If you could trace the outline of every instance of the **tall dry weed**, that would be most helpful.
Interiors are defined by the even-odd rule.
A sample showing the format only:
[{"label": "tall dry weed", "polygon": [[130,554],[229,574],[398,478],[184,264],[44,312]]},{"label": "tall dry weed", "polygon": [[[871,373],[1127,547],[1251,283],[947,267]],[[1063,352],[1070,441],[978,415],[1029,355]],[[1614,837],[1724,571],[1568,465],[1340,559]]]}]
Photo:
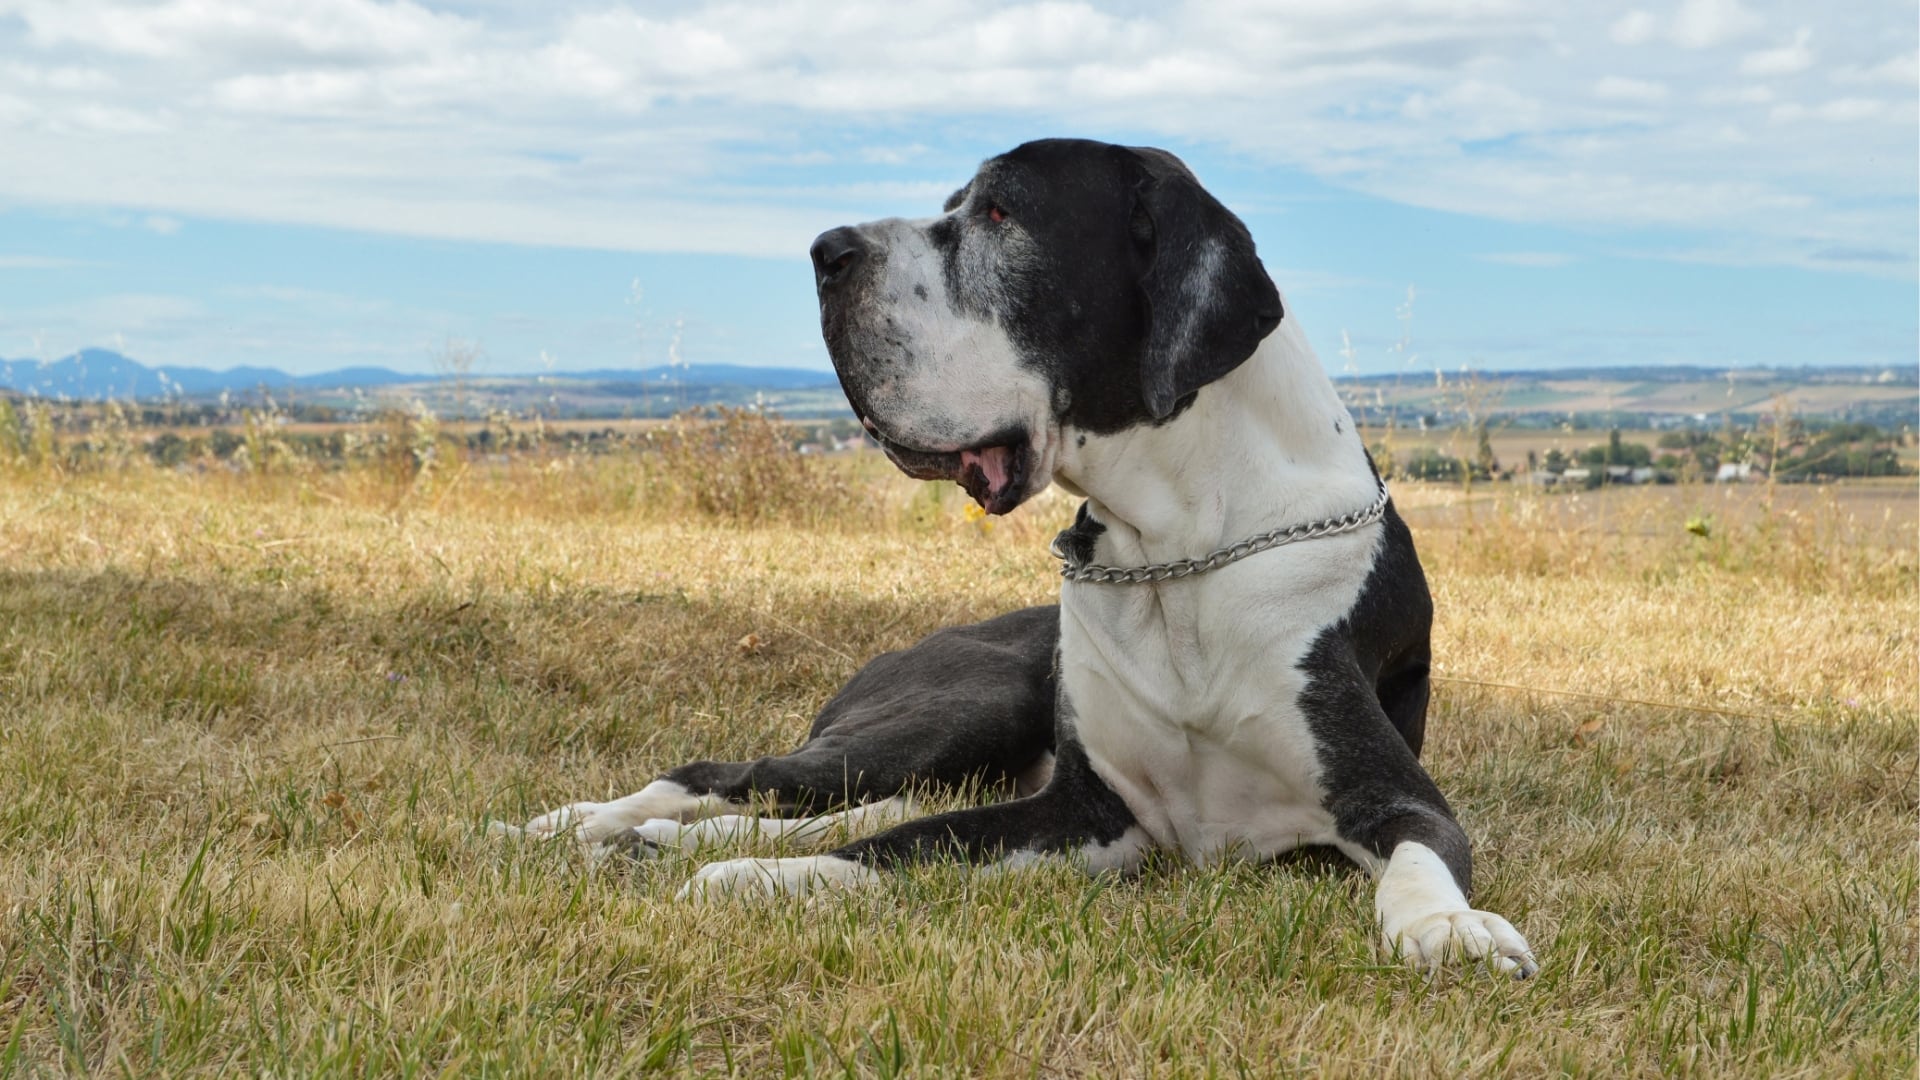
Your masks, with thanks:
[{"label": "tall dry weed", "polygon": [[831,522],[858,508],[859,501],[843,473],[795,449],[796,433],[776,415],[762,410],[722,407],[686,411],[675,416],[664,429],[651,435],[653,453],[640,459],[645,495],[656,507],[671,506],[713,519],[748,524],[803,524]]}]

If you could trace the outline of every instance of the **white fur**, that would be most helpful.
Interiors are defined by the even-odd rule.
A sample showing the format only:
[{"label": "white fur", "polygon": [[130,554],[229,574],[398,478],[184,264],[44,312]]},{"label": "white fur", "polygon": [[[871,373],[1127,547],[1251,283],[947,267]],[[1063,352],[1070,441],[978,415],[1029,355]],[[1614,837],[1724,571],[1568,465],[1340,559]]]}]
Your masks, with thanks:
[{"label": "white fur", "polygon": [[678,847],[690,851],[729,843],[777,840],[804,843],[843,838],[850,832],[882,824],[894,824],[911,816],[913,806],[909,799],[895,797],[866,804],[841,812],[804,818],[766,818],[736,815],[721,815],[687,823],[666,819],[650,820],[633,828],[633,832],[643,839],[662,846]]},{"label": "white fur", "polygon": [[881,879],[878,873],[860,863],[830,855],[783,858],[744,858],[706,864],[678,893],[676,899],[694,902],[709,902],[732,897],[802,896],[829,888],[851,888],[874,883]]},{"label": "white fur", "polygon": [[591,845],[605,842],[618,833],[655,819],[692,821],[738,807],[712,794],[695,795],[683,785],[665,779],[653,781],[640,791],[609,802],[578,802],[547,812],[518,827],[496,822],[489,827],[495,834],[542,839],[570,836],[578,842]]},{"label": "white fur", "polygon": [[[677,900],[703,902],[721,898],[746,898],[805,895],[827,888],[851,889],[881,883],[882,875],[854,861],[830,855],[775,859],[744,858],[708,863],[677,893]],[[1027,850],[1013,851],[997,861],[977,867],[976,873],[987,875],[1025,870],[1046,865],[1075,867],[1089,874],[1128,872],[1136,868],[1155,845],[1142,829],[1132,827],[1111,843],[1085,846],[1067,853],[1046,853]]]},{"label": "white fur", "polygon": [[[1057,426],[1052,417],[1052,392],[1044,376],[1020,363],[1018,351],[1004,327],[989,318],[956,309],[944,278],[941,256],[926,239],[931,220],[886,219],[860,227],[884,263],[873,293],[884,306],[885,340],[869,344],[865,351],[878,356],[906,349],[879,370],[886,374],[867,385],[868,404],[887,437],[920,450],[949,451],[969,448],[1009,427],[1025,427],[1041,460],[1029,478],[1027,495],[1044,488],[1051,464],[1047,456]],[[975,231],[963,234],[961,272],[988,283],[1001,277],[992,273],[993,261],[1021,258],[1019,241],[990,252],[981,250],[985,240]]]},{"label": "white fur", "polygon": [[1451,960],[1488,960],[1498,969],[1509,974],[1531,975],[1538,968],[1525,940],[1506,919],[1494,913],[1472,909],[1443,860],[1427,846],[1409,840],[1396,846],[1379,877],[1375,906],[1385,951],[1413,966],[1432,970]]}]

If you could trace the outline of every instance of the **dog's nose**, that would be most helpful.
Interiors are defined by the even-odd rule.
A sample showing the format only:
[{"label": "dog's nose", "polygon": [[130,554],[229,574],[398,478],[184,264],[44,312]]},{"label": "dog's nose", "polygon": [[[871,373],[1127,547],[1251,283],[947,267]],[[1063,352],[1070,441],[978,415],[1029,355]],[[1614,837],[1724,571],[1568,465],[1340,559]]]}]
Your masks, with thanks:
[{"label": "dog's nose", "polygon": [[810,252],[815,271],[817,288],[823,290],[844,282],[866,255],[866,246],[856,230],[850,227],[839,227],[821,234],[812,245]]}]

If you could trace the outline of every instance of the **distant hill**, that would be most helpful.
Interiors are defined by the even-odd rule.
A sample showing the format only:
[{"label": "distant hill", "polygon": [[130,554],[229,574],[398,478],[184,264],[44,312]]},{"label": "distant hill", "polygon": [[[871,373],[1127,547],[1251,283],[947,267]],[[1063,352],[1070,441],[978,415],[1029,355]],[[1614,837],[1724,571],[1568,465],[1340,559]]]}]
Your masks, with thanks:
[{"label": "distant hill", "polygon": [[[1920,386],[1920,368],[1852,365],[1729,368],[1692,365],[1624,366],[1476,371],[1471,373],[1483,381],[1505,383],[1601,381],[1613,383],[1663,383],[1708,382],[1746,384],[1769,382],[1804,384],[1870,384],[1912,387]],[[1397,373],[1335,376],[1335,382],[1370,385],[1418,382],[1433,384],[1432,371],[1416,371]],[[1456,372],[1444,372],[1449,380],[1456,378]]]},{"label": "distant hill", "polygon": [[670,387],[697,401],[700,387],[779,391],[837,387],[833,373],[801,369],[713,365],[625,370],[607,369],[546,374],[471,373],[463,379],[399,372],[379,367],[355,367],[300,377],[269,367],[238,367],[221,371],[192,367],[150,367],[112,350],[91,348],[47,364],[28,359],[0,360],[0,389],[25,395],[86,400],[188,398],[257,391],[372,389],[403,386],[443,386],[457,381],[476,385],[531,384],[594,384],[615,396],[636,396]]},{"label": "distant hill", "polygon": [[[826,371],[722,365],[513,374],[476,372],[460,377],[404,373],[380,367],[357,367],[301,377],[263,366],[216,371],[189,367],[151,368],[112,350],[88,349],[58,361],[0,360],[0,392],[77,400],[173,399],[204,405],[226,392],[243,401],[264,389],[285,404],[320,406],[353,414],[419,402],[443,416],[478,417],[497,411],[574,418],[660,417],[700,405],[765,406],[794,419],[850,416],[834,375]],[[1728,418],[1748,422],[1783,406],[1801,417],[1862,420],[1896,428],[1914,423],[1920,402],[1920,372],[1913,367],[1725,368],[1663,366],[1448,373],[1439,380],[1431,372],[1337,377],[1334,383],[1361,423],[1450,427],[1485,419],[1504,427],[1612,426],[1635,427],[1695,426]]]},{"label": "distant hill", "polygon": [[1452,373],[1436,378],[1432,372],[1344,377],[1335,381],[1342,397],[1363,424],[1408,423],[1424,426],[1450,427],[1482,420],[1502,427],[1649,427],[1696,426],[1730,419],[1746,423],[1783,410],[1800,417],[1865,421],[1894,428],[1912,424],[1920,407],[1920,372],[1913,367],[1710,368],[1678,365]]}]

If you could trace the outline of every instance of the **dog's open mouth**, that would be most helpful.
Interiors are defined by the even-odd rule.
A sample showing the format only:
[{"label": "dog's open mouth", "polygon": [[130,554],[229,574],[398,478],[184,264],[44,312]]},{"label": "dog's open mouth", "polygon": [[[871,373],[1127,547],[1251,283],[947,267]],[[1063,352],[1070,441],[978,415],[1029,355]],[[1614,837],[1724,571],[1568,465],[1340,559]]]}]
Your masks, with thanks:
[{"label": "dog's open mouth", "polygon": [[911,477],[924,480],[951,479],[960,485],[988,514],[1005,514],[1018,506],[1025,494],[1032,465],[1032,441],[1023,429],[1002,430],[973,447],[952,451],[928,451],[902,444],[887,437],[869,418],[861,416],[861,423],[899,469]]}]

